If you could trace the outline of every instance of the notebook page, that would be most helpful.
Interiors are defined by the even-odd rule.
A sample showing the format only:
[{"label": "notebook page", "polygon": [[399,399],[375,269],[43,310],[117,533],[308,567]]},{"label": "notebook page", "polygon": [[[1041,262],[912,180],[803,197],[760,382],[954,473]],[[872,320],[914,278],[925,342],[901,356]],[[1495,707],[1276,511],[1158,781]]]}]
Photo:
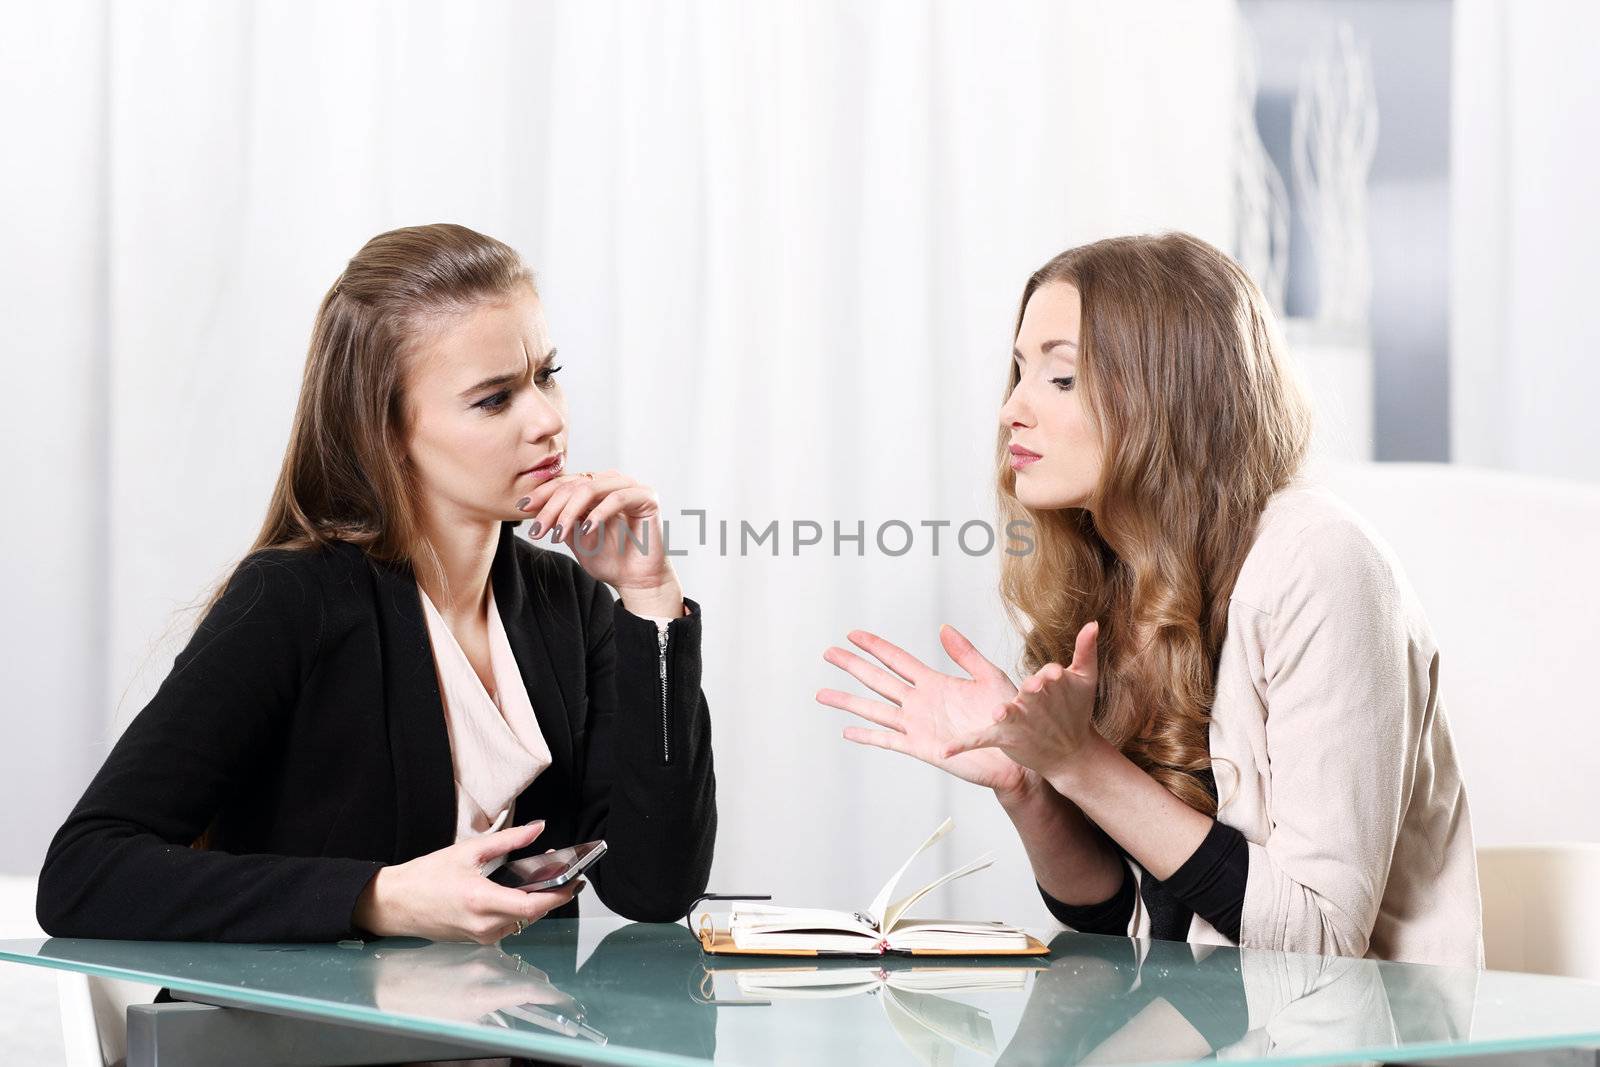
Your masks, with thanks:
[{"label": "notebook page", "polygon": [[889,906],[882,915],[881,930],[887,935],[910,907],[929,892],[947,883],[991,866],[994,861],[992,854],[985,854],[964,867],[950,872],[899,901]]},{"label": "notebook page", "polygon": [[886,913],[896,885],[909,867],[918,856],[952,829],[954,819],[947,817],[941,825],[909,857],[882,888],[874,900],[868,913],[880,931],[887,932],[892,923],[885,922]]}]

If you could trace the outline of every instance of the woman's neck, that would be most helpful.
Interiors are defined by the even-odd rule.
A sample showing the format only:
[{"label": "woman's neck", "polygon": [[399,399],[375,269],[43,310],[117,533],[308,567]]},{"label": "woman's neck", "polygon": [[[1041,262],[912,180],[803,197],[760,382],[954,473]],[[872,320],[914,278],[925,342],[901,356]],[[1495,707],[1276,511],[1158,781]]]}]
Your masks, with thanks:
[{"label": "woman's neck", "polygon": [[440,614],[450,623],[464,623],[486,618],[489,578],[500,535],[500,523],[441,521],[426,516],[423,523],[424,534],[432,545],[442,567],[445,587],[436,587],[437,579],[428,568],[415,568],[419,583]]}]

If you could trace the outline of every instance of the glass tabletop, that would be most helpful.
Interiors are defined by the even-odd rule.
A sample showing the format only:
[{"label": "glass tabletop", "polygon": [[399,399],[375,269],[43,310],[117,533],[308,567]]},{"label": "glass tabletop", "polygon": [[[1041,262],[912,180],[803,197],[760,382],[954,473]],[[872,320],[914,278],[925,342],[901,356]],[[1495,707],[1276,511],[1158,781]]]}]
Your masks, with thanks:
[{"label": "glass tabletop", "polygon": [[1208,1056],[1285,1064],[1388,1060],[1600,1045],[1600,984],[1552,977],[1062,933],[1051,939],[1049,958],[941,961],[904,958],[831,960],[704,956],[686,926],[587,919],[543,921],[493,947],[392,938],[336,945],[224,944],[59,939],[0,941],[0,959],[166,986],[171,991],[289,1015],[450,1040],[507,1053],[617,1064],[864,1062],[893,1064],[1180,1063]]}]

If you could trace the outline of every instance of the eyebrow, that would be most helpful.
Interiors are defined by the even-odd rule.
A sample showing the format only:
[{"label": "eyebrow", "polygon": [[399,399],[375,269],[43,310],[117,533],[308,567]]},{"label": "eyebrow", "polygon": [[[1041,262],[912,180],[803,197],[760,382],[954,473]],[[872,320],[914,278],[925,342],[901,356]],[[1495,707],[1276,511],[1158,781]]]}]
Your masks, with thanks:
[{"label": "eyebrow", "polygon": [[[1054,348],[1066,346],[1075,350],[1079,347],[1076,342],[1061,339],[1046,340],[1041,346],[1041,354],[1048,355]],[[1025,359],[1020,350],[1014,347],[1013,352],[1014,357],[1018,359]]]},{"label": "eyebrow", "polygon": [[[518,381],[524,375],[520,370],[493,376],[482,380],[458,394],[459,398],[464,399],[477,392],[487,388],[496,387]],[[540,366],[552,362],[557,353],[557,349],[553,347],[539,360]]]}]

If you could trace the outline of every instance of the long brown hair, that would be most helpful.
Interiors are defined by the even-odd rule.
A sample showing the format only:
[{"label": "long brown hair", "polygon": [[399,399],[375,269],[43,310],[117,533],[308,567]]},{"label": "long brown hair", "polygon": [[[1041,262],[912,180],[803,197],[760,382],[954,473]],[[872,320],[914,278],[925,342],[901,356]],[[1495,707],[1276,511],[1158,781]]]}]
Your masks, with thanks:
[{"label": "long brown hair", "polygon": [[[1103,449],[1102,475],[1084,508],[1033,510],[1018,500],[1008,454],[1009,427],[999,432],[996,460],[1001,521],[1029,520],[1037,533],[1034,552],[1003,558],[1000,589],[1009,615],[1025,636],[1023,662],[1029,673],[1050,662],[1068,663],[1080,627],[1099,619],[1099,692],[1093,720],[1099,732],[1177,797],[1199,811],[1213,815],[1217,804],[1196,775],[1210,767],[1208,728],[1219,653],[1226,633],[1229,597],[1268,498],[1298,474],[1310,445],[1312,415],[1259,290],[1238,264],[1211,245],[1184,233],[1112,238],[1062,252],[1030,277],[1021,296],[1016,333],[1030,297],[1044,284],[1067,282],[1080,292],[1082,322],[1075,378]],[[1006,395],[1020,380],[1013,361]]]},{"label": "long brown hair", "polygon": [[[410,426],[405,384],[413,346],[440,317],[463,312],[483,302],[509,299],[521,285],[535,292],[533,276],[512,247],[456,223],[394,229],[373,237],[352,258],[324,296],[316,315],[288,444],[261,528],[248,552],[269,548],[309,549],[337,540],[355,543],[376,559],[409,562],[424,568],[441,587],[445,578],[436,554],[421,531],[418,488],[406,449]],[[208,609],[221,594],[225,581],[213,591]]]},{"label": "long brown hair", "polygon": [[[457,224],[435,224],[390,230],[373,237],[350,260],[324,296],[316,314],[288,444],[262,526],[246,556],[266,548],[310,550],[340,539],[358,545],[376,559],[411,563],[442,588],[446,580],[438,555],[424,534],[419,518],[419,490],[407,450],[410,423],[405,384],[413,347],[442,317],[466,311],[482,302],[512,298],[520,287],[536,292],[532,273],[509,245]],[[210,614],[238,563],[211,590],[198,617]],[[208,848],[216,826],[214,822],[194,845]]]}]

